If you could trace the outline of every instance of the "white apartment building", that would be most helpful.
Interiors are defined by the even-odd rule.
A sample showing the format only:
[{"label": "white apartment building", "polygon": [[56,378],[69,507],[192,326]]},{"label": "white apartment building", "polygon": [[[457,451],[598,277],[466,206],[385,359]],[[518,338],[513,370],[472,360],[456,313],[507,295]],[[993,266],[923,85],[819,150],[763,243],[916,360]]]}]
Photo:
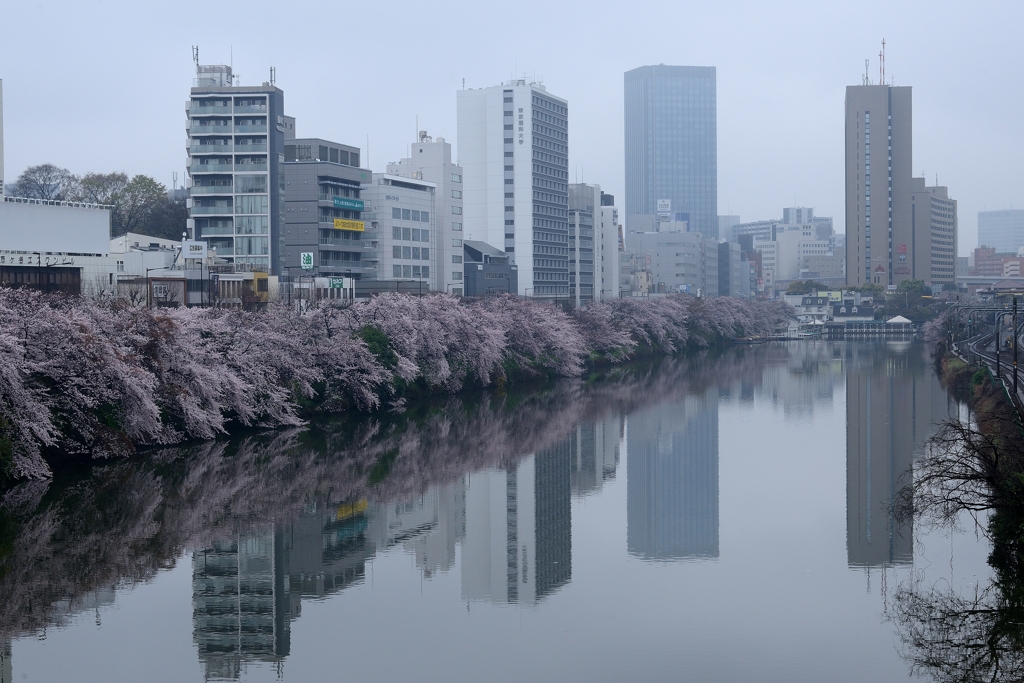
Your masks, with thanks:
[{"label": "white apartment building", "polygon": [[550,94],[541,83],[513,80],[498,86],[457,91],[459,163],[465,171],[463,192],[466,239],[481,240],[500,248],[513,257],[518,267],[520,295],[543,297],[569,297],[568,158],[567,101]]},{"label": "white apartment building", "polygon": [[595,219],[595,276],[598,280],[595,284],[595,297],[603,301],[619,298],[621,289],[621,256],[623,248],[622,226],[619,222],[619,214],[612,195],[601,192],[600,214]]},{"label": "white apartment building", "polygon": [[[411,156],[396,163],[388,163],[387,170],[388,175],[425,181],[433,184],[435,188],[434,230],[437,234],[430,251],[430,290],[460,295],[464,294],[463,279],[463,241],[464,229],[463,198],[464,188],[462,167],[452,162],[451,145],[441,136],[434,140],[424,131],[420,131],[417,142],[411,146]],[[502,242],[496,242],[491,245],[499,249]]]},{"label": "white apartment building", "polygon": [[435,201],[437,186],[427,181],[384,173],[374,173],[370,184],[361,186],[361,197],[365,207],[363,216],[370,224],[364,239],[369,239],[377,255],[377,280],[420,282],[424,291],[439,290],[433,261],[438,236],[435,224],[437,214]]}]

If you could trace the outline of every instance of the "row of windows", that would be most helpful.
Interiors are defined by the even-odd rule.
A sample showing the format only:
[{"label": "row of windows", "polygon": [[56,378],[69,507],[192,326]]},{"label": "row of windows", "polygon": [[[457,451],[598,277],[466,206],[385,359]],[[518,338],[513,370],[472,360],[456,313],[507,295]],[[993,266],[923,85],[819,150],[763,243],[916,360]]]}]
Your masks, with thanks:
[{"label": "row of windows", "polygon": [[429,260],[429,248],[425,247],[419,247],[397,246],[393,246],[393,258],[397,259],[416,260]]},{"label": "row of windows", "polygon": [[532,113],[534,118],[551,124],[561,128],[567,128],[567,120],[563,118],[552,116],[550,115],[535,109]]},{"label": "row of windows", "polygon": [[558,178],[567,179],[567,172],[549,168],[545,166],[534,164],[533,167],[533,172],[539,174],[545,175]]},{"label": "row of windows", "polygon": [[567,192],[567,186],[566,184],[548,180],[541,178],[533,177],[533,185],[536,187],[542,187],[556,191]]},{"label": "row of windows", "polygon": [[342,209],[319,207],[319,222],[326,223],[331,223],[335,218],[346,219],[358,219],[360,213]]},{"label": "row of windows", "polygon": [[538,96],[532,96],[532,105],[541,107],[562,115],[567,117],[567,109],[566,107]]},{"label": "row of windows", "polygon": [[567,166],[567,158],[559,156],[555,156],[547,153],[535,150],[533,152],[533,158],[540,161],[544,161],[559,166]]},{"label": "row of windows", "polygon": [[533,131],[540,134],[547,135],[553,138],[567,141],[567,134],[549,127],[534,122],[533,127]]},{"label": "row of windows", "polygon": [[567,282],[568,273],[544,272],[534,272],[534,281],[544,281]]},{"label": "row of windows", "polygon": [[430,218],[430,212],[424,211],[405,209],[401,209],[397,207],[392,207],[392,218],[394,219],[418,222],[429,222]]},{"label": "row of windows", "polygon": [[555,247],[535,244],[533,247],[533,253],[537,254],[568,256],[569,251],[567,247]]},{"label": "row of windows", "polygon": [[393,265],[393,278],[429,278],[429,266]]},{"label": "row of windows", "polygon": [[421,242],[429,242],[429,229],[404,228],[393,225],[393,239],[398,240]]}]

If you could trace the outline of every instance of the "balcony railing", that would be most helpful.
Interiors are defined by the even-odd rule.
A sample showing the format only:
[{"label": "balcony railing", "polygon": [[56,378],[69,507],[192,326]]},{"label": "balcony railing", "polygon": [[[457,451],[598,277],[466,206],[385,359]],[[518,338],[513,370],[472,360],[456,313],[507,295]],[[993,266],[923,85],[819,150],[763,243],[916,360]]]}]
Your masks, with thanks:
[{"label": "balcony railing", "polygon": [[196,145],[194,144],[188,147],[189,154],[227,154],[232,152],[233,148],[233,144],[201,145]]},{"label": "balcony railing", "polygon": [[230,105],[225,106],[221,105],[197,106],[193,104],[188,110],[190,115],[220,115],[231,114],[232,110]]},{"label": "balcony railing", "polygon": [[267,105],[239,105],[234,108],[234,114],[241,114],[250,113],[267,114]]},{"label": "balcony railing", "polygon": [[235,126],[235,133],[266,133],[268,129],[266,124],[252,125],[244,125],[240,124]]},{"label": "balcony railing", "polygon": [[189,192],[193,195],[200,194],[208,194],[229,195],[233,194],[233,190],[232,186],[198,186],[194,185]]},{"label": "balcony railing", "polygon": [[191,126],[187,129],[190,135],[218,134],[220,135],[229,134],[232,132],[230,124],[225,124],[221,125],[215,125]]},{"label": "balcony railing", "polygon": [[188,168],[191,173],[220,173],[231,172],[233,165],[230,161],[225,163],[193,164]]},{"label": "balcony railing", "polygon": [[265,144],[236,144],[235,147],[236,152],[241,154],[246,153],[267,153],[267,145]]},{"label": "balcony railing", "polygon": [[268,171],[268,164],[264,163],[238,163],[235,167],[235,171],[242,173],[249,172]]},{"label": "balcony railing", "polygon": [[233,205],[223,205],[221,206],[193,206],[191,210],[193,215],[229,215],[233,214]]}]

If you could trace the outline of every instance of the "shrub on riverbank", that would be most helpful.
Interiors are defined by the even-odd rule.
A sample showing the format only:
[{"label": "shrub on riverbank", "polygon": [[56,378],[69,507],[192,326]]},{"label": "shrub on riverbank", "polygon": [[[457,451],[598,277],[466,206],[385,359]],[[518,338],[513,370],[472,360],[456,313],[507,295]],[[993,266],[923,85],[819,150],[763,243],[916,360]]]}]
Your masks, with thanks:
[{"label": "shrub on riverbank", "polygon": [[344,306],[325,306],[300,314],[282,307],[258,313],[218,309],[140,309],[116,300],[101,302],[0,288],[0,442],[10,444],[10,476],[17,478],[48,476],[49,468],[41,453],[48,449],[72,456],[124,455],[137,445],[164,444],[215,437],[233,425],[271,428],[299,425],[308,414],[374,410],[414,389],[422,393],[455,392],[467,386],[486,386],[528,375],[580,376],[587,360],[620,361],[644,352],[666,353],[740,337],[769,334],[790,310],[782,303],[721,298],[700,300],[682,295],[650,300],[598,303],[569,315],[554,305],[508,296],[471,301],[444,295],[421,297],[390,294]]}]

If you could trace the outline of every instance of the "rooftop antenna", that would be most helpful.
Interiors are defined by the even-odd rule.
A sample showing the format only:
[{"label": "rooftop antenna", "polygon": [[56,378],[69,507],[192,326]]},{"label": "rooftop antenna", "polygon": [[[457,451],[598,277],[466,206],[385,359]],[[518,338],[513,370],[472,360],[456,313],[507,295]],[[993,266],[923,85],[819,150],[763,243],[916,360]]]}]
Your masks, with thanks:
[{"label": "rooftop antenna", "polygon": [[465,90],[465,78],[462,78],[462,89]]},{"label": "rooftop antenna", "polygon": [[275,86],[276,82],[276,68],[272,66],[270,68],[270,84],[271,86]]},{"label": "rooftop antenna", "polygon": [[199,73],[199,46],[192,46],[193,60],[195,62],[197,77]]},{"label": "rooftop antenna", "polygon": [[869,72],[869,59],[865,59],[865,71],[863,81],[863,85],[870,85]]},{"label": "rooftop antenna", "polygon": [[879,54],[880,62],[880,85],[885,85],[885,40],[883,37],[882,44],[882,48]]},{"label": "rooftop antenna", "polygon": [[174,173],[173,171],[173,188],[176,192],[177,187],[178,173],[176,170]]}]

